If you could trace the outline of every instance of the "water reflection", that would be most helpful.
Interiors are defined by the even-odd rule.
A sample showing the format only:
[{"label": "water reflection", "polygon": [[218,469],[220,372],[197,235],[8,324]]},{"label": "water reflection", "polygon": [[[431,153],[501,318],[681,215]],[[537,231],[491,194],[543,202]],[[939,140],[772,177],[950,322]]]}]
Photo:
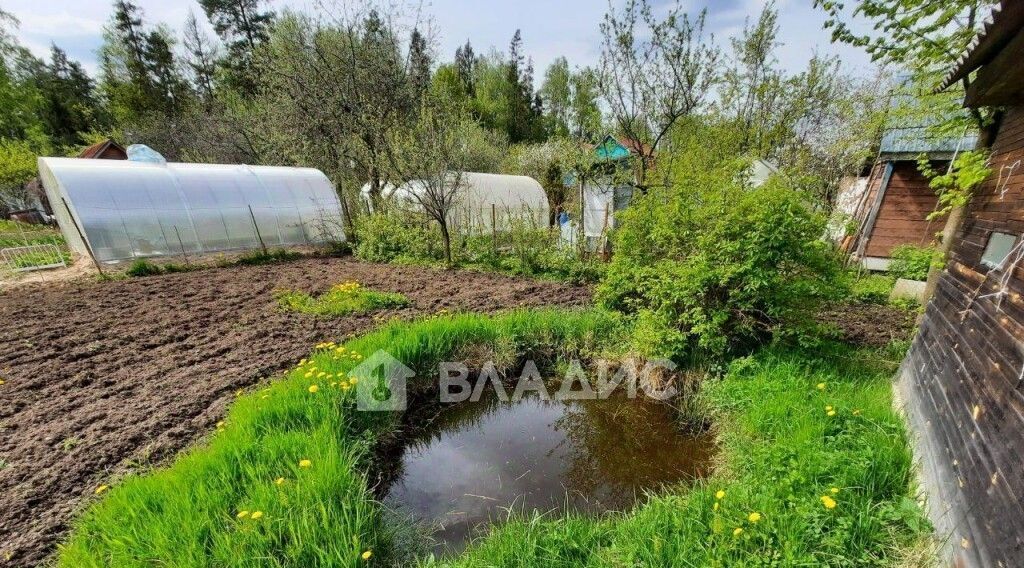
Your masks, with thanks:
[{"label": "water reflection", "polygon": [[672,411],[667,405],[641,398],[575,401],[545,401],[529,396],[518,402],[500,402],[494,398],[452,406],[439,413],[404,449],[399,472],[385,499],[390,505],[420,521],[435,524],[436,552],[461,550],[475,526],[505,518],[509,510],[562,511],[568,509],[591,513],[630,508],[645,490],[702,476],[706,473],[712,449],[709,435],[689,436],[680,434],[672,420]]}]

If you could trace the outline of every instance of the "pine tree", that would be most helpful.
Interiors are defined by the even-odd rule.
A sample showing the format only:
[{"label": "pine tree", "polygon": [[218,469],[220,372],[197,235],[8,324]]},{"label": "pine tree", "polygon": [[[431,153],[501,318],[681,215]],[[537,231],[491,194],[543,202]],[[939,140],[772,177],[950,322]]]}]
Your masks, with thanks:
[{"label": "pine tree", "polygon": [[152,78],[156,95],[160,103],[160,107],[168,114],[177,115],[183,110],[186,104],[188,95],[188,87],[180,72],[178,64],[172,50],[172,40],[168,31],[164,29],[157,29],[149,32],[145,39],[145,51],[147,67]]},{"label": "pine tree", "polygon": [[456,48],[454,63],[459,77],[462,82],[465,91],[471,98],[475,96],[475,75],[477,60],[470,42],[467,40],[466,45]]},{"label": "pine tree", "polygon": [[506,100],[508,121],[507,130],[511,142],[534,141],[539,140],[542,136],[542,128],[539,122],[540,113],[535,101],[533,90],[533,72],[532,61],[526,60],[522,53],[522,42],[521,31],[517,29],[510,43],[509,58],[506,66],[507,88]]},{"label": "pine tree", "polygon": [[200,0],[200,4],[212,25],[227,47],[227,59],[222,63],[228,72],[227,77],[229,84],[246,95],[252,95],[256,88],[256,82],[252,68],[257,47],[269,38],[269,29],[274,17],[274,12],[259,10],[266,0]]},{"label": "pine tree", "polygon": [[58,146],[71,146],[85,142],[79,134],[95,129],[99,124],[102,113],[93,92],[93,83],[79,63],[68,58],[67,53],[53,44],[49,64],[42,66],[37,81],[43,100],[40,115],[47,133]]},{"label": "pine tree", "polygon": [[414,101],[419,102],[429,87],[431,82],[430,57],[428,52],[426,38],[414,27],[410,38],[409,57],[409,79]]},{"label": "pine tree", "polygon": [[213,97],[217,61],[219,57],[218,47],[200,28],[195,14],[190,11],[184,30],[184,45],[186,52],[186,63],[191,72],[193,85],[204,102],[209,103]]}]

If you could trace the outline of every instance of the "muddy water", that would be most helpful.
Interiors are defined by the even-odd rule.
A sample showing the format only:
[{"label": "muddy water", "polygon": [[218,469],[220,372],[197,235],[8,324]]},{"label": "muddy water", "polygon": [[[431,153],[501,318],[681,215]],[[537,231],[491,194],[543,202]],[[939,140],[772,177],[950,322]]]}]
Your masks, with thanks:
[{"label": "muddy water", "polygon": [[397,510],[434,529],[435,553],[461,550],[475,530],[506,517],[508,509],[561,512],[568,509],[588,513],[628,509],[649,489],[655,490],[666,484],[689,481],[706,474],[712,450],[710,435],[687,436],[680,434],[673,421],[671,408],[648,399],[618,399],[583,401],[546,401],[529,396],[518,402],[481,401],[464,403],[444,409],[434,422],[407,445],[402,456],[400,472],[384,500]]}]

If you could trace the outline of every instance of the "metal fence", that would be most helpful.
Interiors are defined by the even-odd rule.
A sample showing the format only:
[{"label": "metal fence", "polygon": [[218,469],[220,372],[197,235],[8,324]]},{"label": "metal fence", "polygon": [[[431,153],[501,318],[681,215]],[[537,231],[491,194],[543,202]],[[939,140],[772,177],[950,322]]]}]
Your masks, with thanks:
[{"label": "metal fence", "polygon": [[5,271],[17,273],[63,267],[67,266],[66,261],[66,253],[54,244],[34,244],[0,249],[0,266]]}]

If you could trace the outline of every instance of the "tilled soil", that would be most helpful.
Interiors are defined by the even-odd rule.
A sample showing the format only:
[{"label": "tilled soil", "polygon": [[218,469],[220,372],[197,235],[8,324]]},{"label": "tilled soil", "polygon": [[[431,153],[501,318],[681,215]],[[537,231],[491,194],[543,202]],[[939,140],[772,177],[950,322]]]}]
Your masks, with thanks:
[{"label": "tilled soil", "polygon": [[[481,273],[369,264],[349,259],[312,259],[262,266],[224,268],[110,282],[83,281],[59,286],[17,288],[0,295],[0,439],[0,565],[31,566],[45,561],[100,482],[130,469],[159,463],[213,429],[237,391],[266,380],[308,354],[313,344],[368,330],[382,319],[453,310],[491,311],[523,305],[576,305],[590,302],[590,289]],[[271,293],[280,287],[318,293],[344,280],[355,280],[371,288],[404,293],[414,302],[412,307],[344,318],[326,319],[279,310]]]}]

